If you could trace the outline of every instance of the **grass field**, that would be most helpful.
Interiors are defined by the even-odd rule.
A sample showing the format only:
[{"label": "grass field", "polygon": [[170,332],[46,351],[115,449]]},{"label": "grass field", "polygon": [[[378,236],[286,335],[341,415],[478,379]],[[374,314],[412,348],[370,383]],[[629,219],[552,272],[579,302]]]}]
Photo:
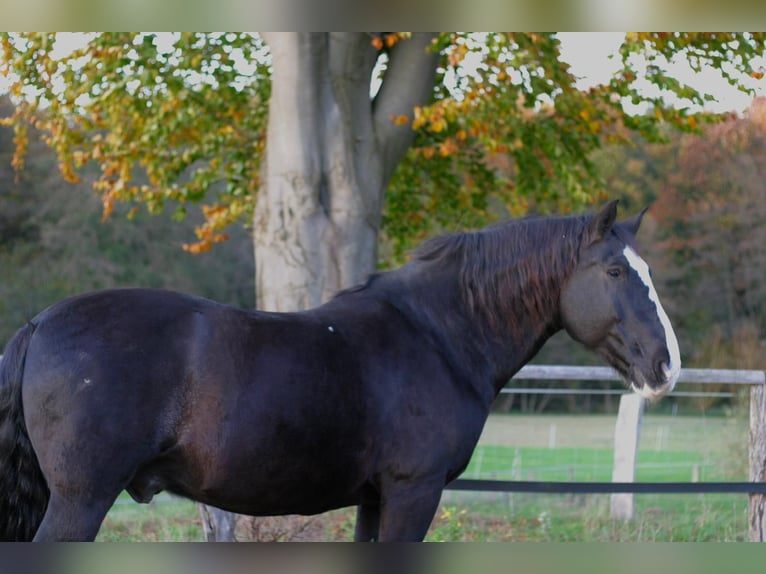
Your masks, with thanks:
[{"label": "grass field", "polygon": [[[626,523],[609,519],[609,495],[502,494],[446,491],[427,540],[548,541],[728,541],[747,540],[747,496],[718,494],[635,495],[636,512],[634,520]],[[474,456],[464,476],[501,479],[603,481],[611,480],[614,416],[538,416],[500,415],[490,417]],[[747,421],[730,417],[663,416],[646,414],[642,430],[637,473],[638,481],[691,481],[693,476],[702,481],[747,480]],[[196,504],[162,495],[151,505],[134,504],[124,495],[110,512],[97,539],[117,541],[198,541],[203,539]],[[242,521],[238,530],[238,540],[351,540],[354,516],[353,509],[344,509],[311,518],[259,519],[255,531]]]}]

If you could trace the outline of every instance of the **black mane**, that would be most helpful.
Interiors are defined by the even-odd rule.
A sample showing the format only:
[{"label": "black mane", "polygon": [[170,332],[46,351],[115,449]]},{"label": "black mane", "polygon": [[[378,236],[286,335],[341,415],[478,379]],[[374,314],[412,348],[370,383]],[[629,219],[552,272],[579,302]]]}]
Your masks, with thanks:
[{"label": "black mane", "polygon": [[436,237],[424,243],[413,254],[413,262],[435,265],[452,263],[458,266],[460,293],[464,302],[474,316],[483,317],[494,332],[500,331],[510,318],[526,314],[532,321],[539,322],[548,314],[552,305],[556,305],[560,286],[576,263],[579,246],[589,215],[553,218],[531,217],[503,222],[479,231],[457,233]]}]

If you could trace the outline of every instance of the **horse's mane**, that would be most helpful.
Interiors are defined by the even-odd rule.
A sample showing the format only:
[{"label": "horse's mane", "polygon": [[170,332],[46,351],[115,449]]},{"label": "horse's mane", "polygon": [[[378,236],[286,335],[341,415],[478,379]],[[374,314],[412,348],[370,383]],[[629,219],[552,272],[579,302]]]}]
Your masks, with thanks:
[{"label": "horse's mane", "polygon": [[496,334],[509,326],[512,332],[520,325],[508,324],[523,308],[532,321],[541,322],[548,316],[552,305],[557,305],[561,285],[575,265],[582,234],[590,216],[572,216],[568,217],[531,217],[503,222],[478,231],[449,234],[430,239],[413,252],[413,262],[452,263],[458,266],[461,297],[474,315],[482,316]]}]

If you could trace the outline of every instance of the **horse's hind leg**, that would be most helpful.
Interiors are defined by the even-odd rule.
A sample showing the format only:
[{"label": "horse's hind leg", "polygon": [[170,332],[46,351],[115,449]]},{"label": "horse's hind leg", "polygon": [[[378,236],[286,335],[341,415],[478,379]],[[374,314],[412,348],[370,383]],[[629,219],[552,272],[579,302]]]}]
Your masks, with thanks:
[{"label": "horse's hind leg", "polygon": [[354,540],[358,542],[365,542],[376,541],[379,537],[380,515],[380,502],[375,502],[371,503],[365,502],[358,505]]},{"label": "horse's hind leg", "polygon": [[69,501],[52,491],[49,502],[42,522],[35,536],[33,541],[91,541],[95,539],[103,520],[114,501],[114,498],[106,500]]},{"label": "horse's hind leg", "polygon": [[34,541],[91,541],[95,539],[104,518],[114,500],[100,501],[92,500],[71,502],[52,492],[44,518],[35,536]]},{"label": "horse's hind leg", "polygon": [[33,541],[91,541],[95,539],[104,518],[114,500],[100,502],[92,500],[85,502],[71,502],[52,492],[44,518],[35,536]]}]

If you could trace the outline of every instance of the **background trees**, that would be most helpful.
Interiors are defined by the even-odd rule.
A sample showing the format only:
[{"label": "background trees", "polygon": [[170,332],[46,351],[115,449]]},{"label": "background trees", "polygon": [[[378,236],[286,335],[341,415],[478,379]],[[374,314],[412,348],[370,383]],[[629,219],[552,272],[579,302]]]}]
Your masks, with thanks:
[{"label": "background trees", "polygon": [[399,256],[413,241],[438,229],[475,225],[509,213],[580,208],[606,193],[588,155],[605,141],[625,139],[618,125],[656,140],[665,124],[689,131],[709,117],[694,110],[712,96],[691,89],[667,74],[663,65],[669,59],[688,60],[693,67],[712,66],[736,84],[751,72],[750,59],[762,52],[764,36],[749,34],[627,34],[619,53],[623,65],[607,84],[581,89],[561,56],[557,35],[520,33],[412,35],[403,33],[274,34],[265,37],[247,34],[97,34],[72,52],[62,49],[55,34],[2,35],[3,66],[18,106],[11,119],[17,142],[16,165],[22,164],[29,122],[38,127],[58,155],[62,175],[72,181],[89,161],[99,168],[95,183],[107,217],[120,201],[155,212],[171,202],[176,219],[184,216],[192,203],[199,202],[204,219],[185,248],[198,253],[225,239],[232,222],[253,223],[259,299],[263,306],[279,308],[315,305],[336,289],[358,281],[375,267],[381,220],[394,253]]},{"label": "background trees", "polygon": [[[139,214],[132,221],[126,218],[128,206],[117,205],[114,217],[107,223],[102,223],[102,203],[91,187],[96,175],[87,170],[78,185],[62,181],[54,152],[34,137],[30,143],[25,169],[17,174],[11,166],[14,150],[13,131],[0,126],[0,345],[4,345],[18,328],[48,305],[66,296],[92,289],[120,286],[144,286],[169,288],[202,295],[246,307],[254,303],[252,246],[249,236],[241,229],[232,229],[232,238],[213,253],[205,253],[195,256],[181,250],[181,245],[193,231],[196,217],[192,215],[182,223],[173,221],[170,213],[150,217]],[[8,97],[0,99],[0,115],[13,113]]]},{"label": "background trees", "polygon": [[[14,105],[5,110],[5,153],[22,172],[3,168],[3,238],[8,279],[3,288],[36,281],[21,270],[43,252],[55,258],[44,285],[59,286],[28,305],[27,315],[68,292],[113,284],[156,284],[189,290],[248,305],[253,299],[239,295],[257,280],[258,303],[264,308],[295,309],[319,303],[336,289],[362,280],[376,265],[402,261],[408,248],[431,233],[481,225],[507,215],[579,209],[606,196],[623,196],[630,208],[656,200],[651,218],[694,212],[699,221],[680,216],[669,221],[675,232],[687,234],[674,266],[657,255],[658,275],[677,279],[662,293],[683,293],[675,313],[697,339],[721,312],[729,318],[722,336],[731,334],[740,311],[758,316],[758,279],[739,262],[717,283],[703,267],[758,248],[750,224],[730,227],[726,240],[704,248],[698,236],[712,225],[750,216],[757,220],[761,204],[741,200],[737,214],[721,198],[737,192],[725,185],[757,178],[756,161],[746,169],[731,158],[727,175],[715,171],[681,194],[669,173],[684,181],[705,166],[723,140],[745,141],[736,129],[722,124],[708,149],[691,150],[703,140],[679,138],[674,133],[701,131],[707,123],[723,119],[698,111],[711,96],[687,87],[664,71],[667,60],[687,60],[693,68],[717,69],[734,84],[761,73],[750,62],[764,50],[762,34],[627,34],[619,52],[620,67],[607,84],[581,88],[563,58],[555,34],[293,34],[260,36],[247,34],[109,34],[88,35],[79,47],[67,52],[54,34],[2,35],[3,56],[0,71],[8,76]],[[135,228],[117,224],[123,215],[140,218],[158,237],[150,244],[142,238],[114,237],[119,245],[106,249],[103,236]],[[78,191],[59,199],[60,180],[49,179],[53,163],[65,179],[95,188],[98,205],[87,203]],[[683,308],[698,285],[707,285],[707,298],[731,295],[709,312]],[[243,222],[252,236],[254,246],[224,251]],[[65,267],[87,245],[94,245],[94,260],[74,272]],[[160,256],[168,242],[205,257],[204,261],[179,252]],[[218,286],[201,286],[202,271],[217,267]],[[38,156],[33,128],[56,155]],[[704,252],[710,261],[693,270],[691,252]],[[131,256],[144,263],[145,270],[126,272]],[[658,235],[658,244],[670,249],[680,240]],[[660,152],[642,142],[671,141]],[[71,229],[56,236],[51,230],[69,221]],[[183,266],[198,269],[181,280]],[[96,225],[100,212],[111,224]],[[177,266],[181,275],[164,283]],[[143,210],[162,216],[141,218]],[[39,192],[40,201],[24,203]]]}]

